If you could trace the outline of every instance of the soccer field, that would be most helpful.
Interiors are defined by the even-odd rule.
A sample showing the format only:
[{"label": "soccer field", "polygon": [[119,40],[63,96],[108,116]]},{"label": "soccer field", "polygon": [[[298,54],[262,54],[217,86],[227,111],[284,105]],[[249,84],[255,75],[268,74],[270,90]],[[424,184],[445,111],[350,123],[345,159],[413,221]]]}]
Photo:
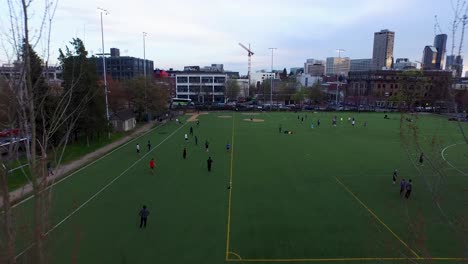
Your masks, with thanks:
[{"label": "soccer field", "polygon": [[[255,113],[214,112],[198,116],[201,125],[185,121],[188,116],[183,117],[183,124],[169,123],[158,127],[91,163],[53,186],[47,247],[49,263],[222,263],[226,262],[287,263],[429,263],[454,263],[467,262],[468,215],[468,145],[464,144],[458,124],[441,117],[429,115],[414,116],[412,123],[400,118],[400,114],[389,114],[390,120],[380,113]],[[33,197],[15,205],[14,212],[18,226],[17,263],[31,263],[31,225]],[[413,179],[413,192],[408,200],[399,196],[400,178]],[[147,229],[140,229],[138,212],[143,204],[150,210]],[[198,138],[198,146],[190,134],[188,143],[184,141],[184,134],[188,133],[191,125]],[[150,173],[148,163],[152,157],[156,162],[155,174]],[[207,160],[209,156],[214,160],[212,172],[207,171]],[[392,171],[398,169],[398,182],[392,185]],[[426,155],[422,166],[418,163],[421,151]],[[145,145],[149,139],[154,147],[149,152]],[[338,117],[337,127],[331,125],[334,114]],[[279,133],[279,125],[284,130],[293,131],[293,134]],[[137,155],[135,148],[137,141],[143,150]],[[352,116],[356,118],[355,128],[347,119]],[[187,148],[187,160],[182,159],[183,147]],[[208,152],[203,148],[206,140],[210,143]],[[226,150],[226,143],[232,144],[231,151]],[[463,130],[468,131],[468,124],[462,124]],[[251,117],[261,122],[250,122]],[[322,124],[317,127],[318,118]]]}]

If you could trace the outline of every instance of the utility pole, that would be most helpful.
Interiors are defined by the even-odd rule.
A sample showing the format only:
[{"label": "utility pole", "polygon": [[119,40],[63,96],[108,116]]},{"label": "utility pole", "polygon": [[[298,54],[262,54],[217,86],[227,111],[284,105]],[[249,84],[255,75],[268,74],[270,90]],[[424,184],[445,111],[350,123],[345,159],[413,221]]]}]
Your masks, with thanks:
[{"label": "utility pole", "polygon": [[[106,66],[105,55],[103,25],[103,14],[107,15],[110,13],[105,9],[97,7],[100,12],[101,32],[102,55],[103,71],[104,84],[105,92],[106,113],[107,121],[107,125],[109,126],[110,119],[109,115],[108,98],[107,75],[106,77]],[[110,140],[110,131],[108,131],[108,137]]]},{"label": "utility pole", "polygon": [[146,54],[145,39],[147,35],[147,33],[146,32],[142,32],[143,36],[143,59],[144,77],[144,82],[145,100],[145,113],[148,123],[149,121],[148,109],[147,104],[147,79],[146,70],[147,66],[146,59]]},{"label": "utility pole", "polygon": [[270,103],[273,104],[272,96],[273,86],[273,81],[275,74],[274,76],[273,69],[273,62],[274,50],[278,49],[276,48],[269,48],[271,51],[271,73],[272,73],[270,85]]}]

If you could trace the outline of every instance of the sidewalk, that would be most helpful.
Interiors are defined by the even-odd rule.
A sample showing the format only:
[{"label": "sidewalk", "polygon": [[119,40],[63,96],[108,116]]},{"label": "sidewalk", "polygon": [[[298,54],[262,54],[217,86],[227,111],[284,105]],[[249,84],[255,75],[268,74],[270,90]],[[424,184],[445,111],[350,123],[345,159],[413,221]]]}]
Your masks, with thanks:
[{"label": "sidewalk", "polygon": [[[122,145],[131,140],[140,136],[151,129],[156,122],[151,122],[144,125],[136,130],[131,134],[122,138],[99,149],[91,153],[87,154],[79,159],[63,165],[55,169],[55,173],[53,176],[49,176],[48,179],[49,184],[53,184],[62,178],[84,166],[108,153],[114,149]],[[22,187],[15,190],[9,193],[10,197],[11,205],[15,204],[29,196],[33,191],[32,184],[28,183]],[[3,199],[0,199],[0,207],[3,207]]]}]

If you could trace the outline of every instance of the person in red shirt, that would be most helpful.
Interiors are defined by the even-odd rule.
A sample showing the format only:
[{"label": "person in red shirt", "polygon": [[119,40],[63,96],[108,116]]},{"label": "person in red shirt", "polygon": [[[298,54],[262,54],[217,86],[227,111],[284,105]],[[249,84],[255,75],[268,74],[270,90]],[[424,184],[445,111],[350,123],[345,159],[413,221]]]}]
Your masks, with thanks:
[{"label": "person in red shirt", "polygon": [[155,165],[154,158],[152,158],[149,163],[149,167],[150,167],[152,173],[154,173],[154,169]]}]

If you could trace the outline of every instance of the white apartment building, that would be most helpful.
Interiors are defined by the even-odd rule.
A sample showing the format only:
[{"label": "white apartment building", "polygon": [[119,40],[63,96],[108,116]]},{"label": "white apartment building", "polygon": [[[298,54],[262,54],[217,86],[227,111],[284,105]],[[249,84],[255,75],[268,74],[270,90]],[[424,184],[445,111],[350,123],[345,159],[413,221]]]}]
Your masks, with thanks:
[{"label": "white apartment building", "polygon": [[192,102],[198,102],[202,103],[209,102],[224,102],[225,100],[224,92],[227,79],[227,74],[222,73],[210,72],[175,72],[176,94],[176,98],[187,98],[192,99]]}]

